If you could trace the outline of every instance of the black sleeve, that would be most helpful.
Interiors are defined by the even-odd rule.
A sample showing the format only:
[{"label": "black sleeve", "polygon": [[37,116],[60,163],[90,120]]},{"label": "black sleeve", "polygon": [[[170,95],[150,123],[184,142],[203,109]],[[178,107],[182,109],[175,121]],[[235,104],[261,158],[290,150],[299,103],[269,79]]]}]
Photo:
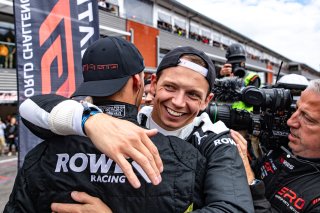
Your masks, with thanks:
[{"label": "black sleeve", "polygon": [[4,212],[5,213],[18,213],[16,212],[23,213],[36,212],[33,205],[30,195],[27,191],[26,181],[25,180],[23,171],[19,170],[15,180],[14,186],[9,198],[9,200],[5,207]]},{"label": "black sleeve", "polygon": [[39,157],[45,148],[44,144],[42,144],[37,146],[37,147],[33,149],[26,155],[23,167],[19,169],[15,181],[12,192],[11,192],[8,203],[5,205],[4,213],[23,213],[38,212],[34,204],[35,200],[33,197],[34,195],[30,189],[28,178],[29,174],[27,169],[33,166],[39,161],[38,155]]},{"label": "black sleeve", "polygon": [[199,147],[200,152],[207,158],[207,172],[204,183],[205,203],[206,207],[195,211],[196,212],[230,212],[234,213],[241,212],[254,212],[252,197],[249,188],[244,167],[236,146],[234,142],[229,134],[217,135],[213,134],[213,136],[206,137]]},{"label": "black sleeve", "polygon": [[[69,99],[62,96],[57,95],[53,94],[49,94],[47,95],[40,95],[34,96],[26,100],[20,105],[19,110],[21,117],[22,121],[29,130],[34,134],[39,137],[43,139],[47,139],[57,135],[50,131],[48,124],[48,115],[55,106],[61,102]],[[31,114],[33,116],[23,116]]]},{"label": "black sleeve", "polygon": [[254,208],[255,209],[255,213],[271,213],[272,211],[270,202],[266,199],[265,194],[265,186],[263,181],[259,181],[257,184],[251,185],[250,186],[250,190],[252,195]]}]

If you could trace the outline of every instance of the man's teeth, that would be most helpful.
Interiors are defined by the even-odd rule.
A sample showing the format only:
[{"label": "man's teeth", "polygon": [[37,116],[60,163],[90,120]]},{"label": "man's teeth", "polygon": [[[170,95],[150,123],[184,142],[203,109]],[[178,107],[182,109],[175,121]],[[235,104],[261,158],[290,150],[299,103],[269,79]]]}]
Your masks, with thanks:
[{"label": "man's teeth", "polygon": [[182,116],[183,113],[176,112],[168,108],[167,107],[167,111],[168,111],[170,115],[177,116]]},{"label": "man's teeth", "polygon": [[290,132],[290,133],[293,137],[298,138],[298,136],[291,131]]}]

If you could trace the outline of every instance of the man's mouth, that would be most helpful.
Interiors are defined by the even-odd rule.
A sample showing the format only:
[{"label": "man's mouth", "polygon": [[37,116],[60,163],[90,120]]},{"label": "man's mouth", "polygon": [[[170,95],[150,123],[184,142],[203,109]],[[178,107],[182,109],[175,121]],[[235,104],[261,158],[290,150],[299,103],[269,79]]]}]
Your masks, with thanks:
[{"label": "man's mouth", "polygon": [[184,113],[174,111],[174,110],[167,108],[166,108],[168,113],[173,116],[177,117],[181,117],[183,114]]},{"label": "man's mouth", "polygon": [[291,136],[295,138],[299,138],[298,135],[294,134],[291,130],[290,132]]}]

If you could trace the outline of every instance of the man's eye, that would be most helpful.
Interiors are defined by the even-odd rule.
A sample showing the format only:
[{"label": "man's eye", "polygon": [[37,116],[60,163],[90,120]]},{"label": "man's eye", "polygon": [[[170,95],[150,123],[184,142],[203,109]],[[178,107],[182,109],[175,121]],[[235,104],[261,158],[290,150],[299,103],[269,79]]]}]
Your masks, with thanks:
[{"label": "man's eye", "polygon": [[164,86],[166,90],[171,91],[175,90],[173,89],[175,88],[171,85],[166,85]]},{"label": "man's eye", "polygon": [[306,122],[310,123],[314,123],[314,120],[311,118],[305,115],[303,115],[303,119],[304,118]]},{"label": "man's eye", "polygon": [[305,122],[311,124],[317,122],[305,113],[303,112],[301,112],[300,117],[300,119],[304,120]]},{"label": "man's eye", "polygon": [[199,100],[197,99],[201,99],[201,97],[196,93],[189,93],[189,97],[192,99]]}]

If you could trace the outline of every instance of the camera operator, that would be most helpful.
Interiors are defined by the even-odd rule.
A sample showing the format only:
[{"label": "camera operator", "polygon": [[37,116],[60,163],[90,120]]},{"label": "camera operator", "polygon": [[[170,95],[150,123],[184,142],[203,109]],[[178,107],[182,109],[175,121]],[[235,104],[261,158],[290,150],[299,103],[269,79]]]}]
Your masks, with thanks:
[{"label": "camera operator", "polygon": [[225,56],[227,60],[226,62],[220,70],[217,77],[221,78],[229,76],[233,77],[234,76],[238,76],[239,78],[243,78],[245,82],[245,86],[247,86],[251,85],[256,87],[260,87],[261,81],[258,75],[252,72],[248,73],[245,66],[246,60],[246,52],[244,48],[241,44],[237,43],[234,43],[229,46],[226,52],[226,56]]},{"label": "camera operator", "polygon": [[[235,43],[229,46],[226,52],[226,55],[227,61],[220,70],[218,77],[219,78],[224,78],[225,80],[225,77],[232,78],[238,78],[240,79],[236,81],[242,80],[242,87],[250,86],[254,86],[257,88],[259,88],[261,84],[261,80],[260,78],[256,73],[252,72],[248,72],[245,67],[246,57],[246,52],[244,48],[241,44]],[[238,102],[231,101],[232,103],[232,108],[245,110],[250,112],[251,110],[252,112],[252,106],[246,104],[241,101],[236,101]]]},{"label": "camera operator", "polygon": [[[320,212],[320,138],[320,79],[316,79],[311,81],[305,90],[301,93],[301,97],[296,104],[296,111],[292,114],[287,123],[290,128],[289,141],[288,146],[290,151],[283,147],[270,151],[262,158],[250,166],[247,156],[247,141],[239,134],[232,131],[232,137],[237,137],[241,140],[235,140],[238,144],[239,151],[244,161],[247,173],[248,182],[250,186],[254,202],[256,212],[309,212]],[[266,211],[267,205],[264,201],[266,198],[272,206]],[[255,178],[261,178],[261,181]]]},{"label": "camera operator", "polygon": [[239,43],[234,43],[229,46],[226,52],[226,56],[227,60],[225,65],[221,68],[219,73],[218,78],[220,78],[228,76],[235,76],[244,77],[246,73],[245,68],[246,56],[246,52],[242,45],[238,44]]}]

